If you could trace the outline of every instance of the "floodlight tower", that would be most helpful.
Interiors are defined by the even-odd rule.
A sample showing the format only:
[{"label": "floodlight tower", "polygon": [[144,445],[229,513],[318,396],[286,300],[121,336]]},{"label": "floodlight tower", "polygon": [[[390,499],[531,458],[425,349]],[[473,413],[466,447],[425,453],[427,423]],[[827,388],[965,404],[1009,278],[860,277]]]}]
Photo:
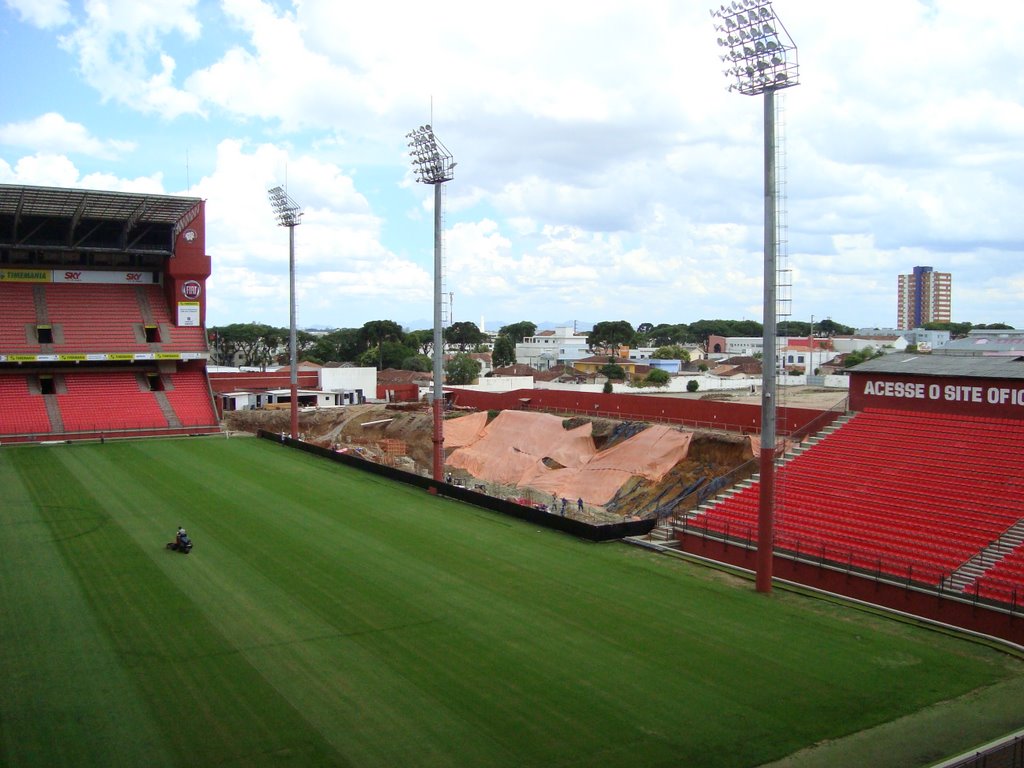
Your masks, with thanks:
[{"label": "floodlight tower", "polygon": [[764,231],[762,424],[760,458],[760,485],[756,584],[757,592],[771,592],[775,477],[777,364],[776,359],[777,209],[775,112],[775,92],[798,84],[798,60],[796,47],[785,28],[772,9],[771,0],[736,0],[711,12],[720,45],[729,50],[720,57],[727,64],[726,75],[735,79],[728,88],[747,95],[763,95],[764,151]]},{"label": "floodlight tower", "polygon": [[276,186],[268,190],[268,195],[279,225],[289,228],[289,289],[290,311],[289,346],[290,372],[290,429],[292,439],[298,439],[298,396],[296,318],[294,228],[300,224],[301,208],[285,191],[281,186]]},{"label": "floodlight tower", "polygon": [[442,198],[442,184],[453,179],[455,163],[452,155],[435,136],[430,125],[423,125],[407,134],[408,144],[417,181],[434,187],[434,302],[433,325],[433,391],[432,400],[433,422],[433,479],[439,482],[443,480],[444,465],[443,448],[443,389],[442,385],[443,339],[442,316],[442,224],[441,220]]}]

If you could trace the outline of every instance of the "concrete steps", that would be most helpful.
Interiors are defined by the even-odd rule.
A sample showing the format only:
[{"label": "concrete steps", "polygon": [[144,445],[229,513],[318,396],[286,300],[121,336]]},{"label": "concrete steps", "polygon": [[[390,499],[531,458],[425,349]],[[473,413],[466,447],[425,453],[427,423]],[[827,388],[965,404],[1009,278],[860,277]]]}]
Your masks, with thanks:
[{"label": "concrete steps", "polygon": [[1024,517],[1001,534],[999,538],[995,540],[955,571],[949,578],[946,585],[951,590],[960,594],[966,588],[974,583],[1013,550],[1024,543]]}]

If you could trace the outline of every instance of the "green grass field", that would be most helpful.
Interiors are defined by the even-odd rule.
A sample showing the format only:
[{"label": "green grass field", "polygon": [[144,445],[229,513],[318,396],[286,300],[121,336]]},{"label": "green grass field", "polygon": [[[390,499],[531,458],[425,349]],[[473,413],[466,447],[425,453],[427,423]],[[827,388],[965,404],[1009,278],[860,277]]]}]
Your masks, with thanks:
[{"label": "green grass field", "polygon": [[[0,764],[7,766],[706,766],[753,766],[777,760],[823,740],[835,740],[825,764],[841,766],[867,728],[888,746],[877,764],[910,765],[979,743],[1023,722],[1021,664],[986,647],[777,590],[771,597],[755,594],[745,581],[619,543],[590,544],[324,461],[265,440],[208,438],[0,449],[2,501],[0,563]],[[164,549],[179,523],[187,527],[197,546],[188,557]]]}]

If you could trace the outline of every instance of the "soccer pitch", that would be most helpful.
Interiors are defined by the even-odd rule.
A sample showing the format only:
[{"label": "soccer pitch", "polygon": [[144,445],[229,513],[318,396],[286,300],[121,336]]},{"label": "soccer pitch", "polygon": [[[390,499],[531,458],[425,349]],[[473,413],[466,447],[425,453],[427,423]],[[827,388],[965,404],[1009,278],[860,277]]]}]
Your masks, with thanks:
[{"label": "soccer pitch", "polygon": [[[0,449],[1,512],[0,765],[9,766],[545,766],[757,766],[821,742],[874,728],[892,765],[910,765],[974,745],[1021,724],[1022,664],[989,648],[782,591],[766,598],[732,577],[619,543],[589,544],[283,447],[269,440],[206,438]],[[196,543],[190,556],[164,549],[181,523]],[[827,764],[843,765],[841,748]]]}]

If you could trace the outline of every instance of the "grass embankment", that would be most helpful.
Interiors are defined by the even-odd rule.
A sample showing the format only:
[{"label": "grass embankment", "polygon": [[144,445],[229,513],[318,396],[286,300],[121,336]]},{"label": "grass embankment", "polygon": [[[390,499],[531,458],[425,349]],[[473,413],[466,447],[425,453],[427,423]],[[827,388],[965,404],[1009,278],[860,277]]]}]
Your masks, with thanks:
[{"label": "grass embankment", "polygon": [[[1019,666],[989,649],[792,595],[767,598],[683,563],[624,546],[587,544],[261,441],[205,439],[2,449],[0,583],[5,616],[0,627],[0,763],[9,766],[213,765],[464,766],[753,766],[921,711],[933,704],[999,683],[1020,688]],[[178,524],[186,525],[197,546],[187,557],[164,550]]]}]

